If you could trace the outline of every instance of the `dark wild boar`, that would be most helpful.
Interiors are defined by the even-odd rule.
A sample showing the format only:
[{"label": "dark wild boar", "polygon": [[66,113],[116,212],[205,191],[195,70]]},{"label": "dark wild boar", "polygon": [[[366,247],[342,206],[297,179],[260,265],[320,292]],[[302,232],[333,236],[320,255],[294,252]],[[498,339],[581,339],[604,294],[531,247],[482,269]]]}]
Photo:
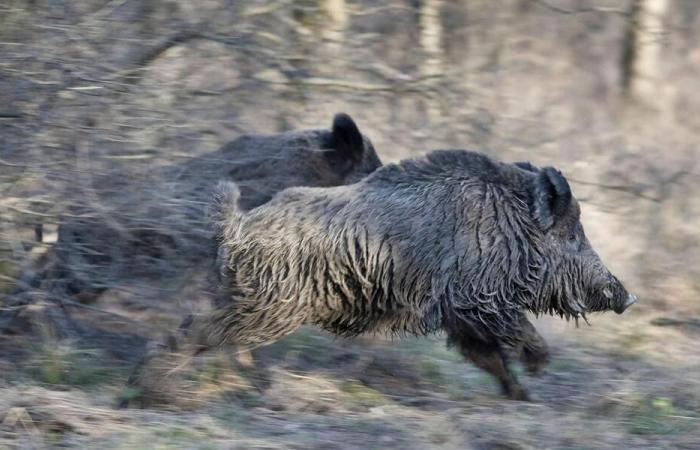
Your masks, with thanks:
[{"label": "dark wild boar", "polygon": [[419,158],[385,166],[355,184],[330,188],[290,188],[279,193],[269,202],[246,213],[239,208],[240,192],[234,183],[221,184],[212,207],[219,244],[220,283],[216,309],[209,315],[193,317],[183,327],[180,344],[187,343],[186,351],[196,353],[223,343],[249,349],[272,342],[307,324],[314,324],[339,335],[353,336],[365,333],[387,333],[424,335],[444,329],[450,342],[468,359],[497,378],[505,394],[512,399],[527,399],[527,394],[507,365],[510,349],[522,347],[535,364],[546,356],[546,347],[525,317],[526,311],[578,319],[591,312],[612,310],[621,313],[636,300],[604,265],[587,240],[580,221],[580,209],[565,178],[555,168],[497,162],[484,155],[465,151],[436,151]]},{"label": "dark wild boar", "polygon": [[146,285],[151,280],[166,277],[186,279],[185,273],[194,270],[208,270],[215,252],[212,244],[210,225],[205,219],[206,209],[218,180],[236,180],[241,190],[240,207],[246,210],[263,204],[279,191],[290,186],[335,186],[354,182],[374,171],[381,163],[369,139],[362,134],[350,116],[341,113],[334,117],[331,129],[303,130],[267,135],[245,135],[215,151],[163,168],[154,169],[151,180],[140,182],[122,174],[96,177],[84,200],[79,192],[74,193],[77,206],[59,223],[57,242],[39,262],[21,275],[7,302],[11,307],[0,319],[0,328],[11,321],[21,310],[18,306],[31,302],[36,288],[45,291],[47,298],[59,304],[62,298],[72,298],[84,302],[94,301],[104,290],[142,279]]}]

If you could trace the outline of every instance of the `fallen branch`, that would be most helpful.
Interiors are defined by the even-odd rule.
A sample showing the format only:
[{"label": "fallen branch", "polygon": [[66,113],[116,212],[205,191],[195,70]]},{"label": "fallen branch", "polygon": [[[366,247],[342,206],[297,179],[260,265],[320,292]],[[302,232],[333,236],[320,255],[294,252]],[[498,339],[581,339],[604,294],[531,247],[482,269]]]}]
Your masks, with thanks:
[{"label": "fallen branch", "polygon": [[681,319],[666,317],[660,317],[652,320],[651,323],[652,325],[664,327],[667,326],[676,326],[685,327],[700,328],[700,318],[693,318]]}]

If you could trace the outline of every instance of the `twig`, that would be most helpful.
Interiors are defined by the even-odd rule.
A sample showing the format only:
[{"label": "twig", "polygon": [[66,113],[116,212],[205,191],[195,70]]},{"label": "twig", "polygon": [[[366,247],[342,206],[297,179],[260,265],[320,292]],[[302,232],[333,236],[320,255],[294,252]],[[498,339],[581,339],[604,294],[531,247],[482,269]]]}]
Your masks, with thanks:
[{"label": "twig", "polygon": [[[154,324],[145,322],[125,316],[121,314],[109,311],[93,306],[84,304],[70,300],[62,299],[61,303],[67,306],[90,310],[91,311],[113,316],[121,319],[125,321],[144,326],[150,329],[154,328],[154,325]],[[165,330],[161,328],[156,325],[155,328],[159,328],[161,332],[165,332]]]},{"label": "twig", "polygon": [[81,20],[80,26],[83,26],[94,20],[102,20],[110,15],[117,9],[123,6],[131,0],[111,0],[98,9],[98,10],[88,15]]},{"label": "twig", "polygon": [[274,2],[268,5],[263,6],[246,11],[245,11],[240,15],[244,18],[249,19],[256,16],[265,15],[276,11],[286,6],[289,2],[285,0],[281,0],[283,1]]},{"label": "twig", "polygon": [[30,165],[28,164],[21,164],[11,163],[7,161],[0,159],[0,165],[3,165],[11,167],[27,167]]},{"label": "twig", "polygon": [[90,218],[94,217],[94,213],[78,214],[60,213],[62,214],[49,214],[31,210],[9,204],[2,202],[1,205],[9,210],[23,214],[34,216],[49,218],[65,217],[70,218]]},{"label": "twig", "polygon": [[5,111],[4,112],[0,111],[0,119],[15,119],[22,118],[23,116],[21,112]]},{"label": "twig", "polygon": [[200,33],[192,30],[185,30],[165,38],[151,48],[146,50],[146,51],[132,62],[132,69],[126,71],[127,77],[140,68],[147,65],[156,59],[165,52],[171,48],[182,43],[200,36]]},{"label": "twig", "polygon": [[349,14],[350,15],[358,17],[373,15],[380,13],[387,12],[402,11],[411,13],[415,12],[415,9],[405,5],[397,4],[391,4],[389,5],[373,7],[351,8],[350,7]]},{"label": "twig", "polygon": [[265,79],[260,77],[254,78],[258,81],[269,84],[282,85],[299,85],[336,88],[360,91],[373,92],[395,92],[400,91],[427,94],[423,89],[420,89],[421,85],[431,79],[442,78],[438,75],[427,77],[404,83],[397,83],[396,85],[386,84],[377,84],[351,81],[349,80],[335,79],[315,77],[303,78],[287,81],[281,81]]},{"label": "twig", "polygon": [[610,190],[614,190],[622,192],[642,198],[654,202],[658,202],[661,200],[659,198],[647,195],[642,192],[646,190],[650,187],[649,186],[639,187],[620,185],[614,185],[606,184],[574,179],[570,178],[566,178],[571,182],[577,183],[583,185],[593,186],[598,188]]},{"label": "twig", "polygon": [[178,32],[171,36],[166,37],[162,39],[152,47],[144,52],[131,63],[131,68],[121,72],[119,77],[125,79],[132,84],[137,81],[140,77],[136,75],[138,71],[147,66],[157,59],[169,49],[194,39],[200,39],[207,40],[227,45],[235,45],[241,43],[238,38],[222,36],[206,33],[196,29],[187,29]]},{"label": "twig", "polygon": [[618,14],[624,16],[628,16],[629,12],[622,8],[614,8],[597,6],[583,7],[575,9],[569,9],[553,4],[546,0],[529,0],[533,3],[555,12],[562,14],[596,13],[603,13]]},{"label": "twig", "polygon": [[700,318],[679,319],[667,317],[659,317],[651,321],[651,324],[657,326],[688,326],[700,328]]}]

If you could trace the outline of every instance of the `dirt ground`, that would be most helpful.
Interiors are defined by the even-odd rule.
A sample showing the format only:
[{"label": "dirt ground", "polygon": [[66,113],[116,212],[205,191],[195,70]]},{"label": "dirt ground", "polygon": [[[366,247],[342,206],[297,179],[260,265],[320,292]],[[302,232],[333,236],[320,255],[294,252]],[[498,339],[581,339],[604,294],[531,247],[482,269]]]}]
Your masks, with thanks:
[{"label": "dirt ground", "polygon": [[[424,42],[424,2],[347,0],[344,20],[323,9],[335,1],[103,0],[0,0],[0,309],[9,311],[8,293],[16,278],[47,247],[62,216],[115,186],[100,186],[98,175],[117,175],[128,188],[112,212],[140,215],[141,185],[159,185],[168,196],[171,186],[156,178],[157,170],[215,150],[241,134],[328,127],[334,112],[350,112],[386,163],[440,148],[469,148],[508,161],[526,160],[562,169],[582,206],[582,221],[591,242],[608,266],[641,300],[623,315],[595,315],[579,326],[546,316],[534,321],[552,349],[552,361],[545,373],[535,378],[516,368],[533,399],[530,403],[504,400],[490,377],[467,363],[438,336],[391,341],[379,336],[345,341],[309,328],[254,353],[253,362],[219,352],[200,357],[162,380],[168,400],[143,408],[117,409],[118,398],[139,396],[125,387],[127,377],[149,342],[176,328],[183,316],[206,307],[200,291],[206,275],[200,267],[173,270],[165,276],[114,277],[101,297],[90,303],[74,298],[66,305],[78,332],[74,337],[57,336],[42,322],[50,302],[39,288],[21,318],[34,325],[29,333],[20,325],[0,332],[0,448],[383,449],[700,449],[700,150],[700,93],[700,5],[695,0],[671,0],[665,19],[658,91],[650,105],[626,97],[621,86],[621,59],[633,1],[458,0],[440,3],[441,44],[437,50]],[[46,240],[36,243],[33,230],[41,222]]]}]

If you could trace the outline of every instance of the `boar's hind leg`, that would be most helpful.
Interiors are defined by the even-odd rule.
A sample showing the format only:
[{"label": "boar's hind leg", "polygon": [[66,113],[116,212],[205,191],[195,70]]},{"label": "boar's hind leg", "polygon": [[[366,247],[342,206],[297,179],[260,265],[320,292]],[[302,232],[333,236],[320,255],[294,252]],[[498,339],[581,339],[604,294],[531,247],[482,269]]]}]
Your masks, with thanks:
[{"label": "boar's hind leg", "polygon": [[547,344],[543,337],[538,333],[533,324],[529,322],[527,318],[523,315],[521,323],[522,333],[522,340],[518,349],[520,359],[531,374],[540,374],[549,362],[550,358]]},{"label": "boar's hind leg", "polygon": [[271,308],[252,311],[237,307],[217,308],[210,314],[198,316],[188,316],[181,324],[176,335],[169,338],[166,346],[171,350],[195,356],[209,349],[222,346],[231,347],[239,351],[251,350],[274,342],[290,334],[299,328],[304,322],[304,317],[300,314],[281,314],[283,308]]},{"label": "boar's hind leg", "polygon": [[509,369],[506,351],[496,342],[485,342],[481,340],[471,339],[468,336],[462,335],[458,337],[451,339],[457,346],[464,357],[472,361],[474,365],[488,372],[492,375],[497,378],[501,385],[504,395],[514,400],[528,400],[528,396],[525,390],[518,381],[514,373]]},{"label": "boar's hind leg", "polygon": [[[127,386],[138,389],[139,394],[138,399],[142,406],[161,401],[168,402],[169,395],[166,381],[186,366],[191,358],[215,347],[226,346],[238,351],[247,351],[273,342],[295,331],[303,322],[301,315],[275,314],[283,308],[243,312],[237,308],[220,308],[207,315],[189,316],[183,321],[175,334],[168,337],[165,343],[157,345],[150,349],[136,366],[127,382]],[[130,403],[130,398],[122,398],[118,406],[125,407]]]}]

